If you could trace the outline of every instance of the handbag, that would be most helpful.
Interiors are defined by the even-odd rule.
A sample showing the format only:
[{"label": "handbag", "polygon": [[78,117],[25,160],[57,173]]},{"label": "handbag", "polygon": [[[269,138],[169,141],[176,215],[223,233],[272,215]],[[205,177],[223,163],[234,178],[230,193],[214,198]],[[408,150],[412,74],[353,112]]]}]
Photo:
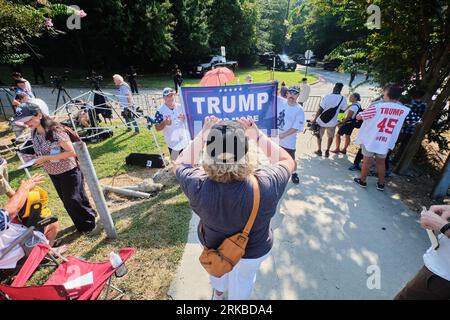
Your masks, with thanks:
[{"label": "handbag", "polygon": [[321,113],[322,114],[318,117],[322,120],[323,123],[327,123],[332,120],[335,116],[338,109],[341,103],[344,98],[344,96],[342,96],[341,99],[336,107],[332,108],[329,109]]},{"label": "handbag", "polygon": [[[260,192],[258,182],[255,176],[251,175],[250,180],[252,184],[253,194],[253,207],[249,218],[242,232],[238,233],[226,238],[217,249],[210,249],[205,246],[202,253],[199,258],[201,264],[210,275],[217,277],[221,277],[225,274],[231,271],[244,255],[249,238],[249,234],[252,228],[259,209],[260,199]],[[201,226],[201,231],[203,234],[203,229]]]}]

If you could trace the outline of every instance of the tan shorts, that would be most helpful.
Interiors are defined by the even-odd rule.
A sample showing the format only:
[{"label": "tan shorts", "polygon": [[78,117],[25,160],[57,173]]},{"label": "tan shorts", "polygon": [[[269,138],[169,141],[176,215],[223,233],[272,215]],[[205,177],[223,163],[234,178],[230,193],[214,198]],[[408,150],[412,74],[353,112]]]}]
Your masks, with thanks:
[{"label": "tan shorts", "polygon": [[9,184],[9,179],[8,174],[7,163],[5,159],[4,161],[0,166],[0,195],[6,194],[8,192],[12,192],[13,190]]},{"label": "tan shorts", "polygon": [[336,127],[321,127],[320,130],[320,138],[324,138],[323,137],[325,134],[326,131],[328,138],[334,138],[335,133],[336,129]]},{"label": "tan shorts", "polygon": [[362,151],[363,156],[368,157],[374,157],[374,156],[381,159],[385,159],[387,156],[387,154],[380,154],[368,151],[364,145],[361,145]]}]

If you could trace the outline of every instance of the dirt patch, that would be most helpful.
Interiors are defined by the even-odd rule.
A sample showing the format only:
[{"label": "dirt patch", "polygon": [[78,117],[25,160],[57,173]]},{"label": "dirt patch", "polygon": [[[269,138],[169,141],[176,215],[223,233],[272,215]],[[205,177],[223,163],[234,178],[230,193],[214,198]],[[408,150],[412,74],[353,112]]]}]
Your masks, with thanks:
[{"label": "dirt patch", "polygon": [[[109,186],[121,188],[128,186],[135,186],[151,180],[155,182],[163,185],[163,189],[176,185],[176,180],[173,173],[171,172],[170,167],[162,169],[138,168],[134,171],[112,177],[100,179],[99,183],[103,186]],[[105,192],[105,198],[111,212],[121,210],[140,202],[145,201],[145,199],[133,197],[129,197],[111,192]],[[157,196],[157,193],[152,193],[153,196]]]}]

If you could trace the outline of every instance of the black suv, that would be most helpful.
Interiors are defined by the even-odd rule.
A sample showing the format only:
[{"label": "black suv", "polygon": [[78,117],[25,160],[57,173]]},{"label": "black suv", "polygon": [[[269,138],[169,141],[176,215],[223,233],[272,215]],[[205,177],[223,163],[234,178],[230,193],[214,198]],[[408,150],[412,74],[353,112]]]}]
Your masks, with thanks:
[{"label": "black suv", "polygon": [[323,68],[325,70],[331,71],[335,71],[342,63],[343,62],[339,59],[333,59],[324,63]]},{"label": "black suv", "polygon": [[283,54],[277,54],[273,56],[265,55],[263,63],[267,68],[270,71],[273,67],[273,60],[275,57],[275,69],[278,70],[287,71],[287,70],[291,71],[295,71],[297,66],[297,63],[288,56]]}]

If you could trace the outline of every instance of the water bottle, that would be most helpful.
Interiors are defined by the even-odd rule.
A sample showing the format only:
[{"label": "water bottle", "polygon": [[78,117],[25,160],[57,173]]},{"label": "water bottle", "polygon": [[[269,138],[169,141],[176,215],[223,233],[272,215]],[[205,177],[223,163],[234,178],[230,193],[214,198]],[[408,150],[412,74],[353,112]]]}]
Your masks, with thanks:
[{"label": "water bottle", "polygon": [[[50,152],[50,155],[57,155],[61,153],[60,147],[58,146],[56,146],[52,148]],[[60,160],[52,160],[49,162],[56,163],[60,162]]]},{"label": "water bottle", "polygon": [[110,261],[113,267],[114,268],[118,268],[116,272],[116,276],[119,277],[120,277],[124,276],[127,272],[128,271],[120,256],[114,252],[111,252],[110,255]]}]

